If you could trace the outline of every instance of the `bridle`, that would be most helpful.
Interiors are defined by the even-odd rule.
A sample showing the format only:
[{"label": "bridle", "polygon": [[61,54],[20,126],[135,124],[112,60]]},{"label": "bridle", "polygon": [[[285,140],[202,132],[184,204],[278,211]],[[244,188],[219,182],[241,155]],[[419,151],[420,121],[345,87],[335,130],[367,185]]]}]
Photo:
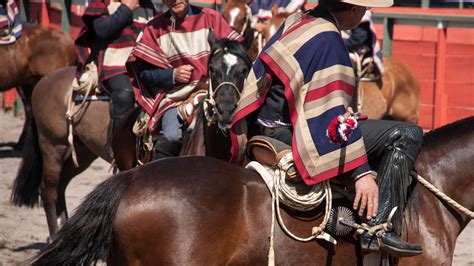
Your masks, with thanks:
[{"label": "bridle", "polygon": [[[203,103],[205,117],[207,121],[207,125],[209,126],[215,123],[216,119],[217,110],[217,106],[215,98],[218,92],[223,86],[228,85],[232,87],[240,99],[241,92],[235,83],[230,81],[225,81],[221,82],[217,85],[215,89],[213,88],[211,71],[209,69],[209,87],[206,98]],[[228,52],[228,48],[226,47],[222,49],[220,48],[215,50],[212,55],[213,56],[221,52],[225,53]],[[240,55],[234,54],[236,56],[242,59],[247,63],[247,60]]]}]

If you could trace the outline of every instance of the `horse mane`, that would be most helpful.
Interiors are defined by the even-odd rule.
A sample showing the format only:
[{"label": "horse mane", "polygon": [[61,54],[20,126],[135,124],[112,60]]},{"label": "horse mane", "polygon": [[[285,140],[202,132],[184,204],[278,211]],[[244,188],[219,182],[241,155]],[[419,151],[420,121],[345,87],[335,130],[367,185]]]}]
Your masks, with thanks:
[{"label": "horse mane", "polygon": [[429,132],[424,135],[423,146],[430,147],[437,145],[440,141],[444,141],[450,139],[459,138],[468,134],[472,134],[474,131],[474,115],[454,122],[435,129]]},{"label": "horse mane", "polygon": [[238,56],[242,59],[243,59],[246,64],[249,68],[253,65],[249,58],[247,52],[243,46],[242,44],[237,41],[233,40],[223,39],[218,42],[215,48],[211,51],[211,55],[213,55],[216,50],[221,49],[226,49],[231,53]]}]

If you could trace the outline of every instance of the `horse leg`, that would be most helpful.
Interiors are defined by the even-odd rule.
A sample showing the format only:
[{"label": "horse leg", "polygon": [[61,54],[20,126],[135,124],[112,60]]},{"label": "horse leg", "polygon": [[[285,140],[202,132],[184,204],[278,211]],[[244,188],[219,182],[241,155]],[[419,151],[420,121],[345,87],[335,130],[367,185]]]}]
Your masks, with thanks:
[{"label": "horse leg", "polygon": [[80,142],[74,143],[76,151],[79,164],[79,167],[76,167],[73,162],[71,156],[65,161],[61,172],[61,176],[59,181],[58,192],[58,199],[56,205],[56,214],[59,219],[59,225],[61,226],[65,223],[68,217],[65,194],[66,188],[70,181],[76,176],[81,173],[88,168],[91,164],[98,156],[89,150],[85,145]]},{"label": "horse leg", "polygon": [[25,120],[22,131],[17,143],[12,147],[17,150],[21,150],[24,144],[26,136],[28,130],[31,130],[32,113],[31,102],[31,95],[33,90],[33,86],[28,85],[24,85],[26,86],[17,87],[17,91],[20,96],[22,100],[25,114]]},{"label": "horse leg", "polygon": [[40,143],[43,156],[43,168],[41,186],[40,184],[41,197],[46,215],[51,241],[55,236],[58,230],[57,216],[57,212],[56,208],[58,200],[58,190],[60,181],[61,173],[67,150],[67,145],[63,144],[54,145],[43,138],[40,138]]},{"label": "horse leg", "polygon": [[116,125],[116,129],[113,136],[112,143],[112,147],[115,160],[117,166],[120,171],[123,171],[131,169],[137,165],[136,154],[136,137],[133,131],[134,124],[138,117],[140,113],[141,109],[136,107],[132,112],[127,113],[127,115]]}]

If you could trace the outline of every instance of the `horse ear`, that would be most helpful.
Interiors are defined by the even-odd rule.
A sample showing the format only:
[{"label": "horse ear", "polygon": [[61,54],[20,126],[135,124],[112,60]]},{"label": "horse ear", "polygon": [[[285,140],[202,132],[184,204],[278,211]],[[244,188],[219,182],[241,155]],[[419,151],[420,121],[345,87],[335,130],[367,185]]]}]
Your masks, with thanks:
[{"label": "horse ear", "polygon": [[278,5],[273,5],[271,11],[273,17],[279,14],[280,12],[279,13],[279,9]]},{"label": "horse ear", "polygon": [[214,29],[210,29],[208,36],[208,42],[210,46],[211,50],[212,51],[216,49],[217,45],[217,40],[215,36],[215,34],[213,30]]}]

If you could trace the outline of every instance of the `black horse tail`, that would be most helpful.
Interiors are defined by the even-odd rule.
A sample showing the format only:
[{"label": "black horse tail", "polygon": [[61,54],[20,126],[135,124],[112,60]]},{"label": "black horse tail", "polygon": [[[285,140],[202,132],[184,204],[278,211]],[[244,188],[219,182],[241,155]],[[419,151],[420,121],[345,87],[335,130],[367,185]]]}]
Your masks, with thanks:
[{"label": "black horse tail", "polygon": [[115,217],[118,206],[130,183],[133,177],[130,171],[126,171],[118,174],[99,184],[86,198],[77,209],[75,213],[64,225],[59,231],[55,240],[42,251],[34,260],[33,265],[90,265],[100,259],[106,259],[113,239],[113,221]]},{"label": "black horse tail", "polygon": [[12,192],[10,200],[13,205],[33,207],[39,203],[39,187],[41,182],[43,162],[42,156],[39,145],[37,127],[33,117],[32,117],[30,130],[27,131],[24,145],[23,146],[22,161],[12,188]]}]

